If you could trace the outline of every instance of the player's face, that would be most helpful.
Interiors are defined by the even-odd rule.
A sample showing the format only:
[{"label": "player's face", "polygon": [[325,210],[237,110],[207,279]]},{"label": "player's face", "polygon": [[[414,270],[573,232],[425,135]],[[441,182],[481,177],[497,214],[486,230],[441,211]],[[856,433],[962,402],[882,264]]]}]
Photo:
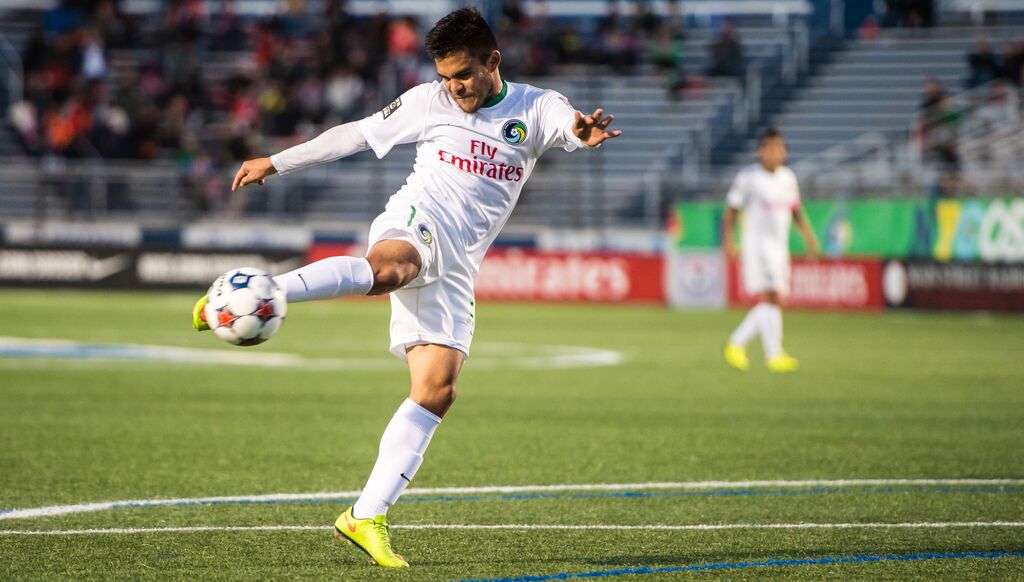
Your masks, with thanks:
[{"label": "player's face", "polygon": [[772,171],[785,164],[788,155],[788,151],[784,140],[780,138],[772,138],[764,142],[759,149],[759,155],[761,163],[767,170]]},{"label": "player's face", "polygon": [[461,109],[467,113],[473,113],[480,109],[486,101],[496,93],[495,89],[494,73],[500,60],[499,52],[494,50],[484,62],[466,52],[455,53],[442,59],[435,60],[436,67],[446,89]]}]

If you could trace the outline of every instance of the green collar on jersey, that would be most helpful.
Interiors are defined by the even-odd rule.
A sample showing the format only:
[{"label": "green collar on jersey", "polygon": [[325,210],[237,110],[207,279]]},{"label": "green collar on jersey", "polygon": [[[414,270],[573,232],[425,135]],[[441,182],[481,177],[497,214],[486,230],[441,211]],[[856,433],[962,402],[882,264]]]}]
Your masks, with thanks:
[{"label": "green collar on jersey", "polygon": [[502,84],[502,90],[495,96],[484,103],[483,108],[487,108],[492,107],[496,105],[502,101],[506,96],[508,92],[508,87],[507,83],[503,79]]}]

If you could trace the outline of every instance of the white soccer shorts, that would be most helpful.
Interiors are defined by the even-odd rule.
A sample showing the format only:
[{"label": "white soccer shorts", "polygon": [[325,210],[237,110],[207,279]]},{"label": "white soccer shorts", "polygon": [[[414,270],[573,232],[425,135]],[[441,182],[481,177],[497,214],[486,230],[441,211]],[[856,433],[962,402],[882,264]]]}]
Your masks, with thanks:
[{"label": "white soccer shorts", "polygon": [[475,304],[472,275],[464,251],[460,253],[445,229],[438,228],[433,219],[420,209],[406,204],[389,204],[385,211],[375,219],[371,225],[368,241],[368,249],[381,240],[403,240],[413,245],[420,254],[422,262],[420,273],[410,284],[390,294],[392,312],[390,326],[391,343],[390,352],[400,359],[406,360],[406,351],[415,345],[437,344],[455,348],[468,356],[475,325]]},{"label": "white soccer shorts", "polygon": [[769,291],[774,291],[783,296],[788,295],[790,290],[790,261],[788,256],[782,257],[772,257],[764,253],[744,253],[742,257],[742,273],[744,288],[748,295],[757,295]]}]

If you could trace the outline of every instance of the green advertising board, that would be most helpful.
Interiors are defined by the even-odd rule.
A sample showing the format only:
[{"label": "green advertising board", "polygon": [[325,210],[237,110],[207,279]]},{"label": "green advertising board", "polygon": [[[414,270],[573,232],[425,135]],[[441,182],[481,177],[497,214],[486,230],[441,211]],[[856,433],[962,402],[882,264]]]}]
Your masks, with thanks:
[{"label": "green advertising board", "polygon": [[[938,260],[1013,262],[1024,261],[1024,199],[970,198],[936,200],[917,199],[816,200],[804,202],[803,206],[825,253],[830,256],[876,256],[896,258],[930,258]],[[678,203],[668,229],[677,249],[713,249],[721,246],[721,223],[725,208],[722,202]],[[790,241],[791,252],[800,253],[805,250],[802,239],[793,228]]]}]

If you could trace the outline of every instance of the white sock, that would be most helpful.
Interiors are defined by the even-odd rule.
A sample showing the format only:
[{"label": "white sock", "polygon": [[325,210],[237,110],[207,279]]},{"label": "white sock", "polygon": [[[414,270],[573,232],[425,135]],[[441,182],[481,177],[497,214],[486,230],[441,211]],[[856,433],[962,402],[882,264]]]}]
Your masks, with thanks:
[{"label": "white sock", "polygon": [[765,357],[769,360],[781,354],[782,352],[782,314],[779,306],[772,304],[764,304],[766,308],[762,317],[763,322],[761,330],[762,343],[765,353]]},{"label": "white sock", "polygon": [[751,309],[743,320],[730,337],[729,344],[740,346],[745,346],[758,332],[762,328],[763,314],[767,305],[764,303],[760,303]]},{"label": "white sock", "polygon": [[359,519],[366,519],[386,514],[390,506],[394,504],[418,470],[433,433],[441,419],[410,399],[406,399],[398,409],[385,430],[381,439],[377,461],[359,498],[354,504],[353,516]]},{"label": "white sock", "polygon": [[335,256],[318,261],[272,278],[285,293],[288,302],[296,302],[323,299],[344,295],[367,295],[374,283],[372,268],[366,259],[361,257]]}]

